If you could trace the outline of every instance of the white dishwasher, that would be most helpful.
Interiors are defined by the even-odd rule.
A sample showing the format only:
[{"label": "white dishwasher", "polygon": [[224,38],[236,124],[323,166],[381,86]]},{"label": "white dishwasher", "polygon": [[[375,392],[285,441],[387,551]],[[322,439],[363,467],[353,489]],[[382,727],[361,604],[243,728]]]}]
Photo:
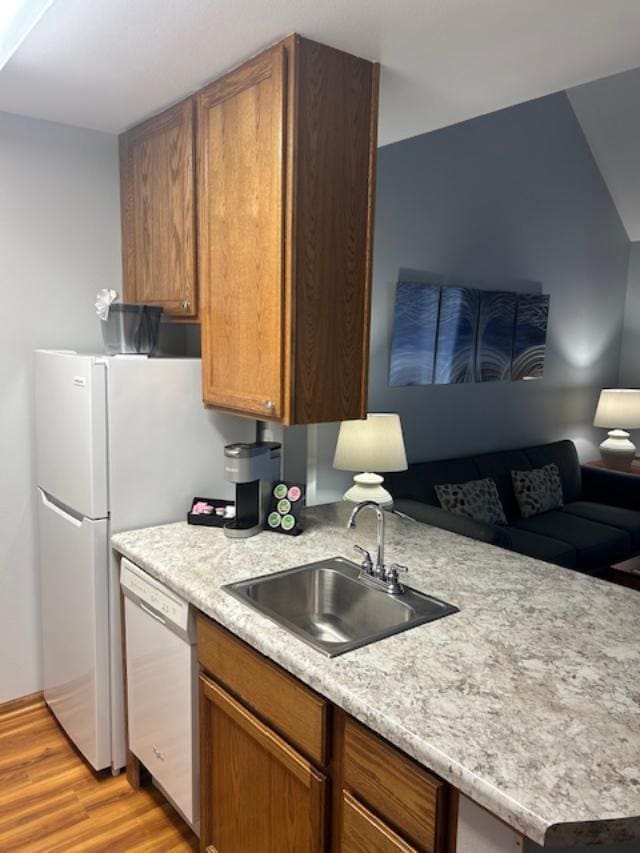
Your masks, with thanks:
[{"label": "white dishwasher", "polygon": [[197,663],[194,611],[187,602],[125,558],[121,562],[121,586],[124,594],[125,620],[129,748],[151,774],[153,780],[197,833],[199,828],[199,808]]}]

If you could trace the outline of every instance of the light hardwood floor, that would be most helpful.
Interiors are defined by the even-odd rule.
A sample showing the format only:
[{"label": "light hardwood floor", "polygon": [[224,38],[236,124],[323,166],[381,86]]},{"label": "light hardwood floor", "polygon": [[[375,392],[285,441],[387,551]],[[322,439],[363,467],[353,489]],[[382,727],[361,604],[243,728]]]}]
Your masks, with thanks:
[{"label": "light hardwood floor", "polygon": [[77,853],[90,851],[167,853],[198,850],[197,838],[153,786],[134,793],[127,782],[124,773],[115,779],[110,773],[95,774],[74,749],[44,704],[38,703],[0,716],[0,851],[18,851],[22,853]]}]

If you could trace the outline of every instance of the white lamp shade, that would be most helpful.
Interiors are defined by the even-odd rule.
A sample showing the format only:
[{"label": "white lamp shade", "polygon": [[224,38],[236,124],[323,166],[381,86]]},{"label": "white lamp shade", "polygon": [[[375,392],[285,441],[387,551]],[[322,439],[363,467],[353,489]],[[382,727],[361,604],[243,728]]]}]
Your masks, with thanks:
[{"label": "white lamp shade", "polygon": [[634,389],[605,389],[601,392],[594,420],[594,426],[609,429],[640,429],[640,390]]},{"label": "white lamp shade", "polygon": [[368,414],[366,420],[345,421],[341,423],[335,454],[333,467],[340,470],[364,472],[388,472],[404,470],[408,468],[400,417],[396,414]]}]

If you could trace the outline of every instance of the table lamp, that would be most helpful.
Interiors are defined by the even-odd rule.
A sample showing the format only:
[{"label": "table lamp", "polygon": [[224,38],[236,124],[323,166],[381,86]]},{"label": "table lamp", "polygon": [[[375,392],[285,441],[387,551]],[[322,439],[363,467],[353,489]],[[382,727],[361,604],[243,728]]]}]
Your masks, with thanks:
[{"label": "table lamp", "polygon": [[345,500],[356,502],[371,500],[386,508],[392,507],[393,501],[391,494],[382,486],[383,477],[374,472],[391,472],[408,469],[400,418],[397,414],[381,413],[369,413],[365,420],[355,420],[342,422],[340,428],[333,465],[335,469],[358,472],[354,477],[354,484],[344,495]]},{"label": "table lamp", "polygon": [[594,420],[594,426],[609,429],[608,437],[600,446],[602,460],[605,466],[612,469],[623,471],[630,471],[637,449],[630,439],[630,435],[626,430],[640,428],[640,390],[634,389],[605,389],[601,392]]}]

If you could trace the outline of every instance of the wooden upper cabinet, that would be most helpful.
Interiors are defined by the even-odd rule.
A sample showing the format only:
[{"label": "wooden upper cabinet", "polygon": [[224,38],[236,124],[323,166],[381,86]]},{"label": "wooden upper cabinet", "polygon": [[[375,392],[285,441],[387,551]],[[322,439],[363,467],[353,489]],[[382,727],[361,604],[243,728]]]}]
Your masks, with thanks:
[{"label": "wooden upper cabinet", "polygon": [[205,403],[258,416],[281,418],[283,414],[282,364],[284,267],[283,262],[285,63],[284,48],[278,47],[265,53],[208,87],[198,96],[200,231],[200,268],[203,287],[202,344]]},{"label": "wooden upper cabinet", "polygon": [[199,234],[198,249],[201,295],[203,394],[205,404],[252,417],[299,424],[359,418],[365,416],[367,397],[372,234],[377,114],[377,65],[297,36],[291,36],[197,93]]},{"label": "wooden upper cabinet", "polygon": [[124,298],[128,302],[161,305],[168,316],[194,321],[198,313],[196,275],[194,125],[194,99],[189,98],[120,136],[120,160]]}]

